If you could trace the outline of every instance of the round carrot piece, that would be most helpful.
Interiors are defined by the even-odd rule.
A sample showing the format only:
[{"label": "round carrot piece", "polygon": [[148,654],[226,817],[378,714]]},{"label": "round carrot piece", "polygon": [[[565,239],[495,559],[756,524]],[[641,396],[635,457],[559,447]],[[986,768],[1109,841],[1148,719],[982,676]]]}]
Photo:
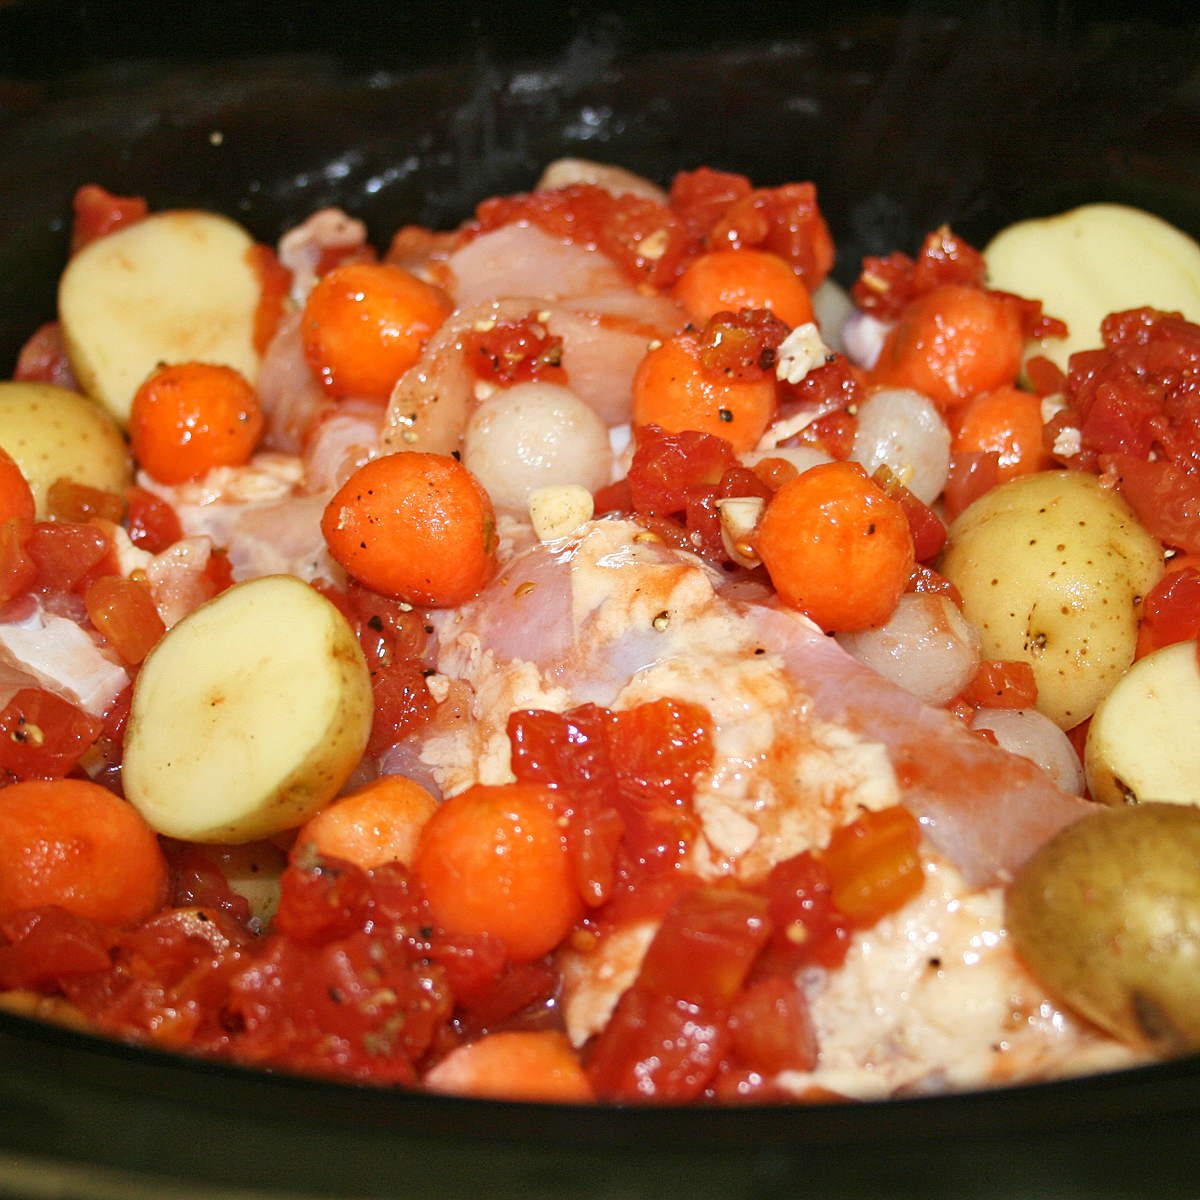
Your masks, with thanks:
[{"label": "round carrot piece", "polygon": [[0,448],[0,525],[15,517],[31,521],[35,518],[35,501],[30,487],[17,463],[7,452]]},{"label": "round carrot piece", "polygon": [[319,812],[300,828],[295,842],[299,846],[313,843],[320,854],[350,861],[366,870],[396,860],[409,868],[413,864],[421,831],[438,808],[438,803],[428,791],[412,780],[400,775],[387,775],[343,797]]},{"label": "round carrot piece", "polygon": [[577,1056],[563,1034],[552,1030],[537,1031],[510,1031],[491,1034],[455,1049],[426,1073],[423,1083],[434,1092],[498,1099],[568,1103],[586,1103],[594,1100],[594,1094]]},{"label": "round carrot piece", "polygon": [[673,294],[694,324],[702,326],[717,312],[767,308],[792,328],[813,321],[814,317],[810,295],[799,275],[786,260],[770,252],[747,248],[709,251],[695,258],[674,287]]},{"label": "round carrot piece", "polygon": [[355,471],[327,505],[321,526],[331,554],[349,574],[381,594],[420,606],[453,607],[472,597],[488,582],[496,568],[495,514],[488,495],[466,468],[452,457],[419,452],[402,452],[370,461]]},{"label": "round carrot piece", "polygon": [[1042,438],[1043,426],[1040,397],[1011,386],[1006,386],[974,397],[955,413],[955,431],[952,447],[955,452],[993,452],[998,454],[998,483],[1050,468],[1053,459],[1044,448]]},{"label": "round carrot piece", "polygon": [[320,278],[308,297],[302,319],[302,334],[305,357],[327,392],[334,397],[355,396],[386,400],[397,380],[416,362],[425,343],[451,312],[438,290],[400,267],[384,263],[354,262],[336,268]]},{"label": "round carrot piece", "polygon": [[133,806],[103,787],[84,780],[62,779],[51,781],[32,780],[16,783],[0,790],[0,917],[22,909],[53,904],[101,924],[120,926],[136,923],[155,912],[167,899],[168,869],[156,837]]},{"label": "round carrot piece", "polygon": [[502,939],[512,962],[531,962],[555,948],[582,914],[582,904],[550,789],[529,782],[498,786],[477,785],[444,802],[423,829],[413,869],[423,885],[435,922],[452,935],[490,935]]},{"label": "round carrot piece", "polygon": [[873,387],[910,387],[928,396],[943,408],[954,408],[975,395],[1014,383],[1020,368],[1025,339],[1018,308],[1001,297],[969,286],[952,284],[938,287],[909,304],[888,336],[869,379]]},{"label": "round carrot piece", "polygon": [[129,434],[134,454],[141,466],[158,482],[171,485],[202,477],[213,467],[241,465],[248,461],[261,436],[265,422],[254,389],[236,369],[224,365],[191,362],[158,368],[139,388],[131,404]]},{"label": "round carrot piece", "polygon": [[770,375],[754,380],[729,380],[712,376],[703,369],[701,348],[695,335],[683,333],[669,339],[645,355],[633,380],[633,426],[657,425],[671,434],[692,430],[726,439],[740,455],[755,447],[776,410],[776,383]]},{"label": "round carrot piece", "polygon": [[891,615],[910,578],[915,563],[912,538],[903,507],[875,485],[857,463],[837,462],[813,467],[781,487],[769,503],[756,532],[755,546],[781,598],[828,631],[853,631],[880,625]]}]

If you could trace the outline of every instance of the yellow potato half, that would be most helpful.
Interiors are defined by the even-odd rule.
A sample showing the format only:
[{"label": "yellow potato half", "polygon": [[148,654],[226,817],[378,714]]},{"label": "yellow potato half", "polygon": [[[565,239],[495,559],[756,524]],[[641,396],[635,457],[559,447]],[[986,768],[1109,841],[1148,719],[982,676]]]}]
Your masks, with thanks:
[{"label": "yellow potato half", "polygon": [[1045,314],[1065,320],[1070,335],[1065,339],[1048,339],[1031,345],[1030,353],[1044,355],[1066,370],[1071,353],[1101,347],[1100,321],[1110,313],[1145,306],[1180,312],[1191,321],[1200,321],[1200,245],[1172,225],[1144,211],[1116,204],[1093,204],[1052,217],[1019,222],[999,233],[984,251],[989,287],[1043,301]]},{"label": "yellow potato half", "polygon": [[1170,645],[1137,661],[1115,686],[1097,710],[1089,727],[1085,756],[1085,772],[1093,798],[1114,805],[1138,801],[1156,801],[1200,805],[1200,671],[1195,640]]},{"label": "yellow potato half", "polygon": [[48,488],[61,477],[96,488],[120,492],[131,480],[131,465],[127,446],[118,425],[94,401],[75,392],[51,384],[32,382],[0,382],[0,446],[16,461],[33,492],[39,518],[45,518]]},{"label": "yellow potato half", "polygon": [[242,227],[221,215],[197,211],[170,211],[153,215],[93,241],[71,259],[59,284],[59,313],[71,365],[85,391],[101,403],[122,424],[127,422],[134,392],[158,365],[195,361],[227,365],[239,370],[253,385],[260,362],[253,343],[255,316],[261,293],[260,280],[247,255],[254,241]]},{"label": "yellow potato half", "polygon": [[1101,487],[1097,477],[1080,472],[1052,471],[1025,477],[992,489],[963,512],[951,526],[940,569],[962,592],[964,616],[981,631],[983,658],[1027,661],[1031,665],[1038,688],[1037,709],[1065,730],[1088,718],[1134,659],[1141,600],[1163,573],[1162,546],[1144,530],[1120,495]]},{"label": "yellow potato half", "polygon": [[175,625],[147,658],[137,678],[126,738],[123,776],[126,795],[157,832],[189,841],[239,843],[267,837],[300,824],[335,796],[362,756],[370,730],[373,704],[369,670],[353,631],[334,605],[296,577],[275,574],[237,584]]}]

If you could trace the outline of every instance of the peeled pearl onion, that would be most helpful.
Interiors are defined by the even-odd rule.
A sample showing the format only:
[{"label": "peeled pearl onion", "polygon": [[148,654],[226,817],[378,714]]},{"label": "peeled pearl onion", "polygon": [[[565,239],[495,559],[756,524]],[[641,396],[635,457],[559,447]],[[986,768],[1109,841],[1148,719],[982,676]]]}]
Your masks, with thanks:
[{"label": "peeled pearl onion", "polygon": [[984,708],[977,711],[971,722],[972,729],[991,729],[1000,746],[1012,753],[1031,760],[1048,772],[1060,788],[1077,796],[1083,793],[1084,778],[1079,758],[1065,733],[1050,719],[1034,709],[1010,709]]},{"label": "peeled pearl onion", "polygon": [[874,394],[858,408],[858,426],[851,457],[873,475],[880,465],[887,465],[902,484],[927,505],[932,503],[944,489],[950,465],[950,434],[935,405],[926,396],[909,389],[885,389]]},{"label": "peeled pearl onion", "polygon": [[577,483],[592,492],[610,483],[613,457],[607,429],[599,417],[567,388],[556,384],[532,382],[515,385],[492,396],[477,407],[465,431],[463,462],[489,494],[497,510],[524,516],[531,493],[538,488]]},{"label": "peeled pearl onion", "polygon": [[953,602],[943,596],[930,593],[904,594],[891,617],[883,626],[858,632],[838,634],[836,639],[850,655],[931,705],[941,706],[959,694],[976,673],[979,663],[979,633],[962,616]]}]

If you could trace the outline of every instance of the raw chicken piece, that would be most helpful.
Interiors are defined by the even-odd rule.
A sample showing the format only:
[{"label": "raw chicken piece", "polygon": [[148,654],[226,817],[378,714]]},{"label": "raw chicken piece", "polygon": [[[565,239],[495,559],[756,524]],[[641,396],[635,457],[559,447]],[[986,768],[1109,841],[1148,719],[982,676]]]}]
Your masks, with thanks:
[{"label": "raw chicken piece", "polygon": [[1040,769],[983,741],[945,710],[933,709],[858,663],[802,616],[778,608],[721,597],[721,576],[690,555],[674,552],[636,525],[609,519],[593,523],[580,535],[517,556],[478,600],[440,619],[438,670],[475,689],[473,745],[452,751],[434,739],[425,752],[449,794],[477,781],[500,782],[510,777],[505,727],[510,711],[531,706],[560,711],[588,701],[621,709],[667,696],[698,703],[712,715],[717,759],[711,777],[698,782],[696,805],[706,833],[695,865],[703,874],[735,872],[741,879],[758,879],[776,862],[824,842],[859,810],[903,802],[918,816],[928,839],[956,864],[973,887],[1005,878],[1047,837],[1088,810],[1085,802],[1061,792]]},{"label": "raw chicken piece", "polygon": [[53,692],[93,716],[100,717],[109,709],[119,693],[129,685],[128,674],[114,655],[101,649],[83,628],[70,619],[46,613],[35,601],[15,620],[0,625],[0,693],[7,692],[4,703],[22,687],[38,687]]}]

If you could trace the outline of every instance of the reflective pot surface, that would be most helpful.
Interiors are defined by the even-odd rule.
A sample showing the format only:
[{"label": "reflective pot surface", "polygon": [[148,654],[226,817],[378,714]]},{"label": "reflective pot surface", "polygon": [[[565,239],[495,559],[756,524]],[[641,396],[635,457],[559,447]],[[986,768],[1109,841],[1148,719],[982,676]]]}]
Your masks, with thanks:
[{"label": "reflective pot surface", "polygon": [[[939,6],[857,5],[748,14],[734,29],[714,27],[683,6],[565,11],[545,18],[513,6],[441,14],[400,6],[216,5],[204,15],[179,6],[92,6],[48,1],[0,6],[0,377],[8,377],[23,339],[54,313],[55,284],[66,254],[71,194],[85,181],[148,198],[152,208],[187,206],[224,210],[268,242],[320,205],[337,204],[366,220],[377,244],[407,221],[447,228],[489,195],[529,188],[547,160],[566,154],[616,162],[661,181],[702,164],[742,172],[761,185],[814,179],[839,248],[836,276],[851,282],[863,254],[916,249],[924,232],[946,221],[977,245],[1010,221],[1094,199],[1137,203],[1200,235],[1200,22],[1180,13],[1144,17],[1017,3],[967,13]],[[0,1015],[0,1194],[40,1196],[381,1196],[429,1198],[856,1197],[1175,1197],[1200,1190],[1200,1062],[1188,1059],[1122,1074],[968,1095],[912,1097],[880,1103],[733,1109],[569,1108],[463,1101],[256,1073],[108,1042]]]}]

